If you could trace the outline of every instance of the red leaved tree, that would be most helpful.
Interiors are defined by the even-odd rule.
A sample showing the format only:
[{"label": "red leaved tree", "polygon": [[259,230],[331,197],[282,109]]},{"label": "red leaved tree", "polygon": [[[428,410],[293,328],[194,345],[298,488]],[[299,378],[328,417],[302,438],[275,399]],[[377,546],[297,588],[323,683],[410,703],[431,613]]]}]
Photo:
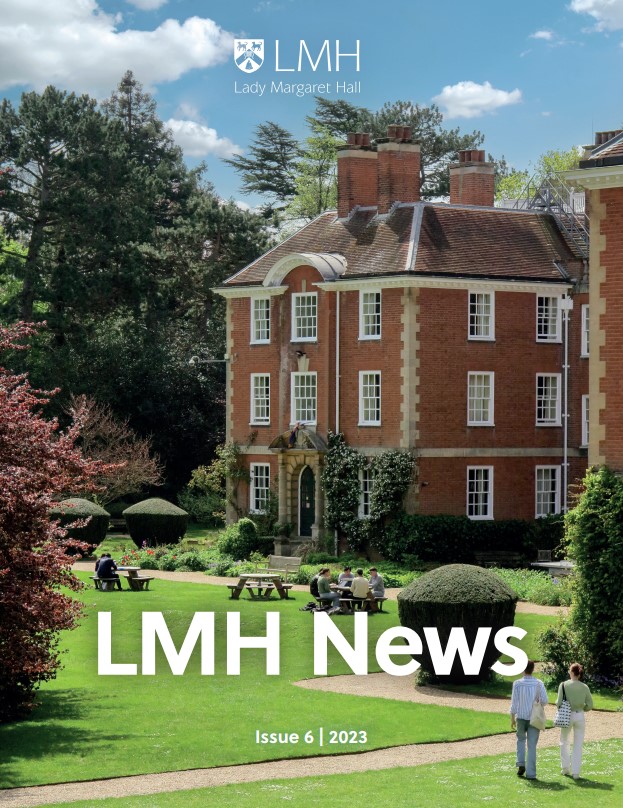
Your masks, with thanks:
[{"label": "red leaved tree", "polygon": [[[35,689],[40,682],[53,678],[59,666],[59,631],[75,627],[80,611],[80,604],[62,591],[61,587],[77,590],[81,585],[71,573],[72,558],[65,553],[68,542],[65,531],[49,520],[48,511],[54,499],[65,492],[85,488],[101,470],[100,465],[84,458],[76,443],[79,432],[79,421],[63,433],[56,421],[46,420],[41,413],[41,407],[53,393],[42,393],[31,388],[25,375],[15,375],[0,365],[0,722],[12,720],[23,715],[32,707]],[[17,324],[8,328],[0,327],[0,355],[8,350],[23,350],[23,341],[36,330],[26,324]]]}]

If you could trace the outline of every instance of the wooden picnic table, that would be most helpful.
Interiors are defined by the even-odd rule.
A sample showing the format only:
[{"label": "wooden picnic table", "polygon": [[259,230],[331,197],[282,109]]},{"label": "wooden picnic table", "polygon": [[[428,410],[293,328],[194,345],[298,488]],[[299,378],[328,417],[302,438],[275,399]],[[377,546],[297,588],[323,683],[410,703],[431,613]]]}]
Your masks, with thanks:
[{"label": "wooden picnic table", "polygon": [[153,577],[143,576],[138,575],[141,569],[142,568],[133,566],[118,566],[116,570],[120,571],[127,572],[126,580],[127,580],[130,589],[136,591],[143,591],[143,589],[149,589],[149,584],[153,579]]},{"label": "wooden picnic table", "polygon": [[242,592],[246,590],[252,600],[268,600],[275,590],[279,595],[280,599],[288,599],[289,590],[292,588],[292,584],[284,584],[280,574],[276,573],[242,573],[237,584],[227,585],[231,593],[231,598],[235,600],[239,599]]}]

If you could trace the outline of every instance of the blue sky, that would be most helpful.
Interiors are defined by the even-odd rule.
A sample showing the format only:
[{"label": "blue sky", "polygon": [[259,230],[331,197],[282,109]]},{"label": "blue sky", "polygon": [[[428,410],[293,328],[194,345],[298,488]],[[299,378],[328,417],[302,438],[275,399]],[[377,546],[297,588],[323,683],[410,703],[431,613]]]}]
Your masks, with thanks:
[{"label": "blue sky", "polygon": [[[208,165],[208,176],[222,196],[255,203],[239,194],[237,176],[220,158],[247,147],[257,123],[273,119],[302,139],[306,136],[305,117],[313,108],[313,97],[270,92],[272,82],[327,83],[331,98],[343,98],[375,110],[386,100],[406,99],[428,105],[434,98],[445,113],[447,126],[484,132],[486,149],[521,169],[546,150],[591,142],[593,131],[623,126],[623,0],[526,0],[514,3],[497,0],[475,0],[468,4],[445,0],[374,0],[317,0],[313,3],[294,0],[88,0],[3,0],[0,22],[0,93],[17,102],[23,89],[41,89],[50,83],[105,98],[128,67],[155,94],[161,119],[167,121],[191,165],[203,159]],[[302,39],[315,59],[325,39],[331,44],[333,70],[329,73],[324,59],[314,72],[306,61],[299,72],[275,72],[275,40],[279,40],[281,67],[295,67]],[[247,75],[233,63],[234,38],[265,42],[264,64],[255,72]],[[352,52],[359,39],[360,71],[354,71],[354,58],[342,58],[340,73],[335,72],[335,40],[344,52]],[[338,92],[337,83],[360,81],[361,93],[349,95]],[[267,87],[262,95],[234,91],[256,82]]]}]

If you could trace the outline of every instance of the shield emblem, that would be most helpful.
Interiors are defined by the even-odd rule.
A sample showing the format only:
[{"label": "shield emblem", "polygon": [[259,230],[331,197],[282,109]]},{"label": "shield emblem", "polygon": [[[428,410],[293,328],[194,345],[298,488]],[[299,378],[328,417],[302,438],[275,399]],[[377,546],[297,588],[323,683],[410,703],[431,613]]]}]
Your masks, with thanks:
[{"label": "shield emblem", "polygon": [[264,39],[234,39],[234,56],[235,62],[239,69],[246,73],[252,73],[259,69],[263,63],[264,59]]}]

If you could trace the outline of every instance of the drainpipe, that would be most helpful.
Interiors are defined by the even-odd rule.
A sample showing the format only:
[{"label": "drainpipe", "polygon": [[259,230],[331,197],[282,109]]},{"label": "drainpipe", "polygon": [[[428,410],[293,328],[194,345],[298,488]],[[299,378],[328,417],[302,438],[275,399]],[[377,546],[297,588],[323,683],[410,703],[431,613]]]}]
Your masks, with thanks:
[{"label": "drainpipe", "polygon": [[563,489],[562,496],[562,512],[566,513],[568,509],[568,477],[569,473],[568,450],[569,404],[569,314],[573,307],[573,299],[567,295],[561,298],[561,306],[563,317],[564,332],[563,334],[564,348],[563,371],[563,449],[562,482]]},{"label": "drainpipe", "polygon": [[340,291],[336,291],[336,334],[335,357],[336,376],[335,380],[335,432],[339,434],[340,428],[340,343]]},{"label": "drainpipe", "polygon": [[[335,355],[335,429],[336,435],[340,430],[340,294],[339,288],[336,292],[336,332]],[[338,533],[336,529],[334,532],[334,554],[338,556]]]}]

